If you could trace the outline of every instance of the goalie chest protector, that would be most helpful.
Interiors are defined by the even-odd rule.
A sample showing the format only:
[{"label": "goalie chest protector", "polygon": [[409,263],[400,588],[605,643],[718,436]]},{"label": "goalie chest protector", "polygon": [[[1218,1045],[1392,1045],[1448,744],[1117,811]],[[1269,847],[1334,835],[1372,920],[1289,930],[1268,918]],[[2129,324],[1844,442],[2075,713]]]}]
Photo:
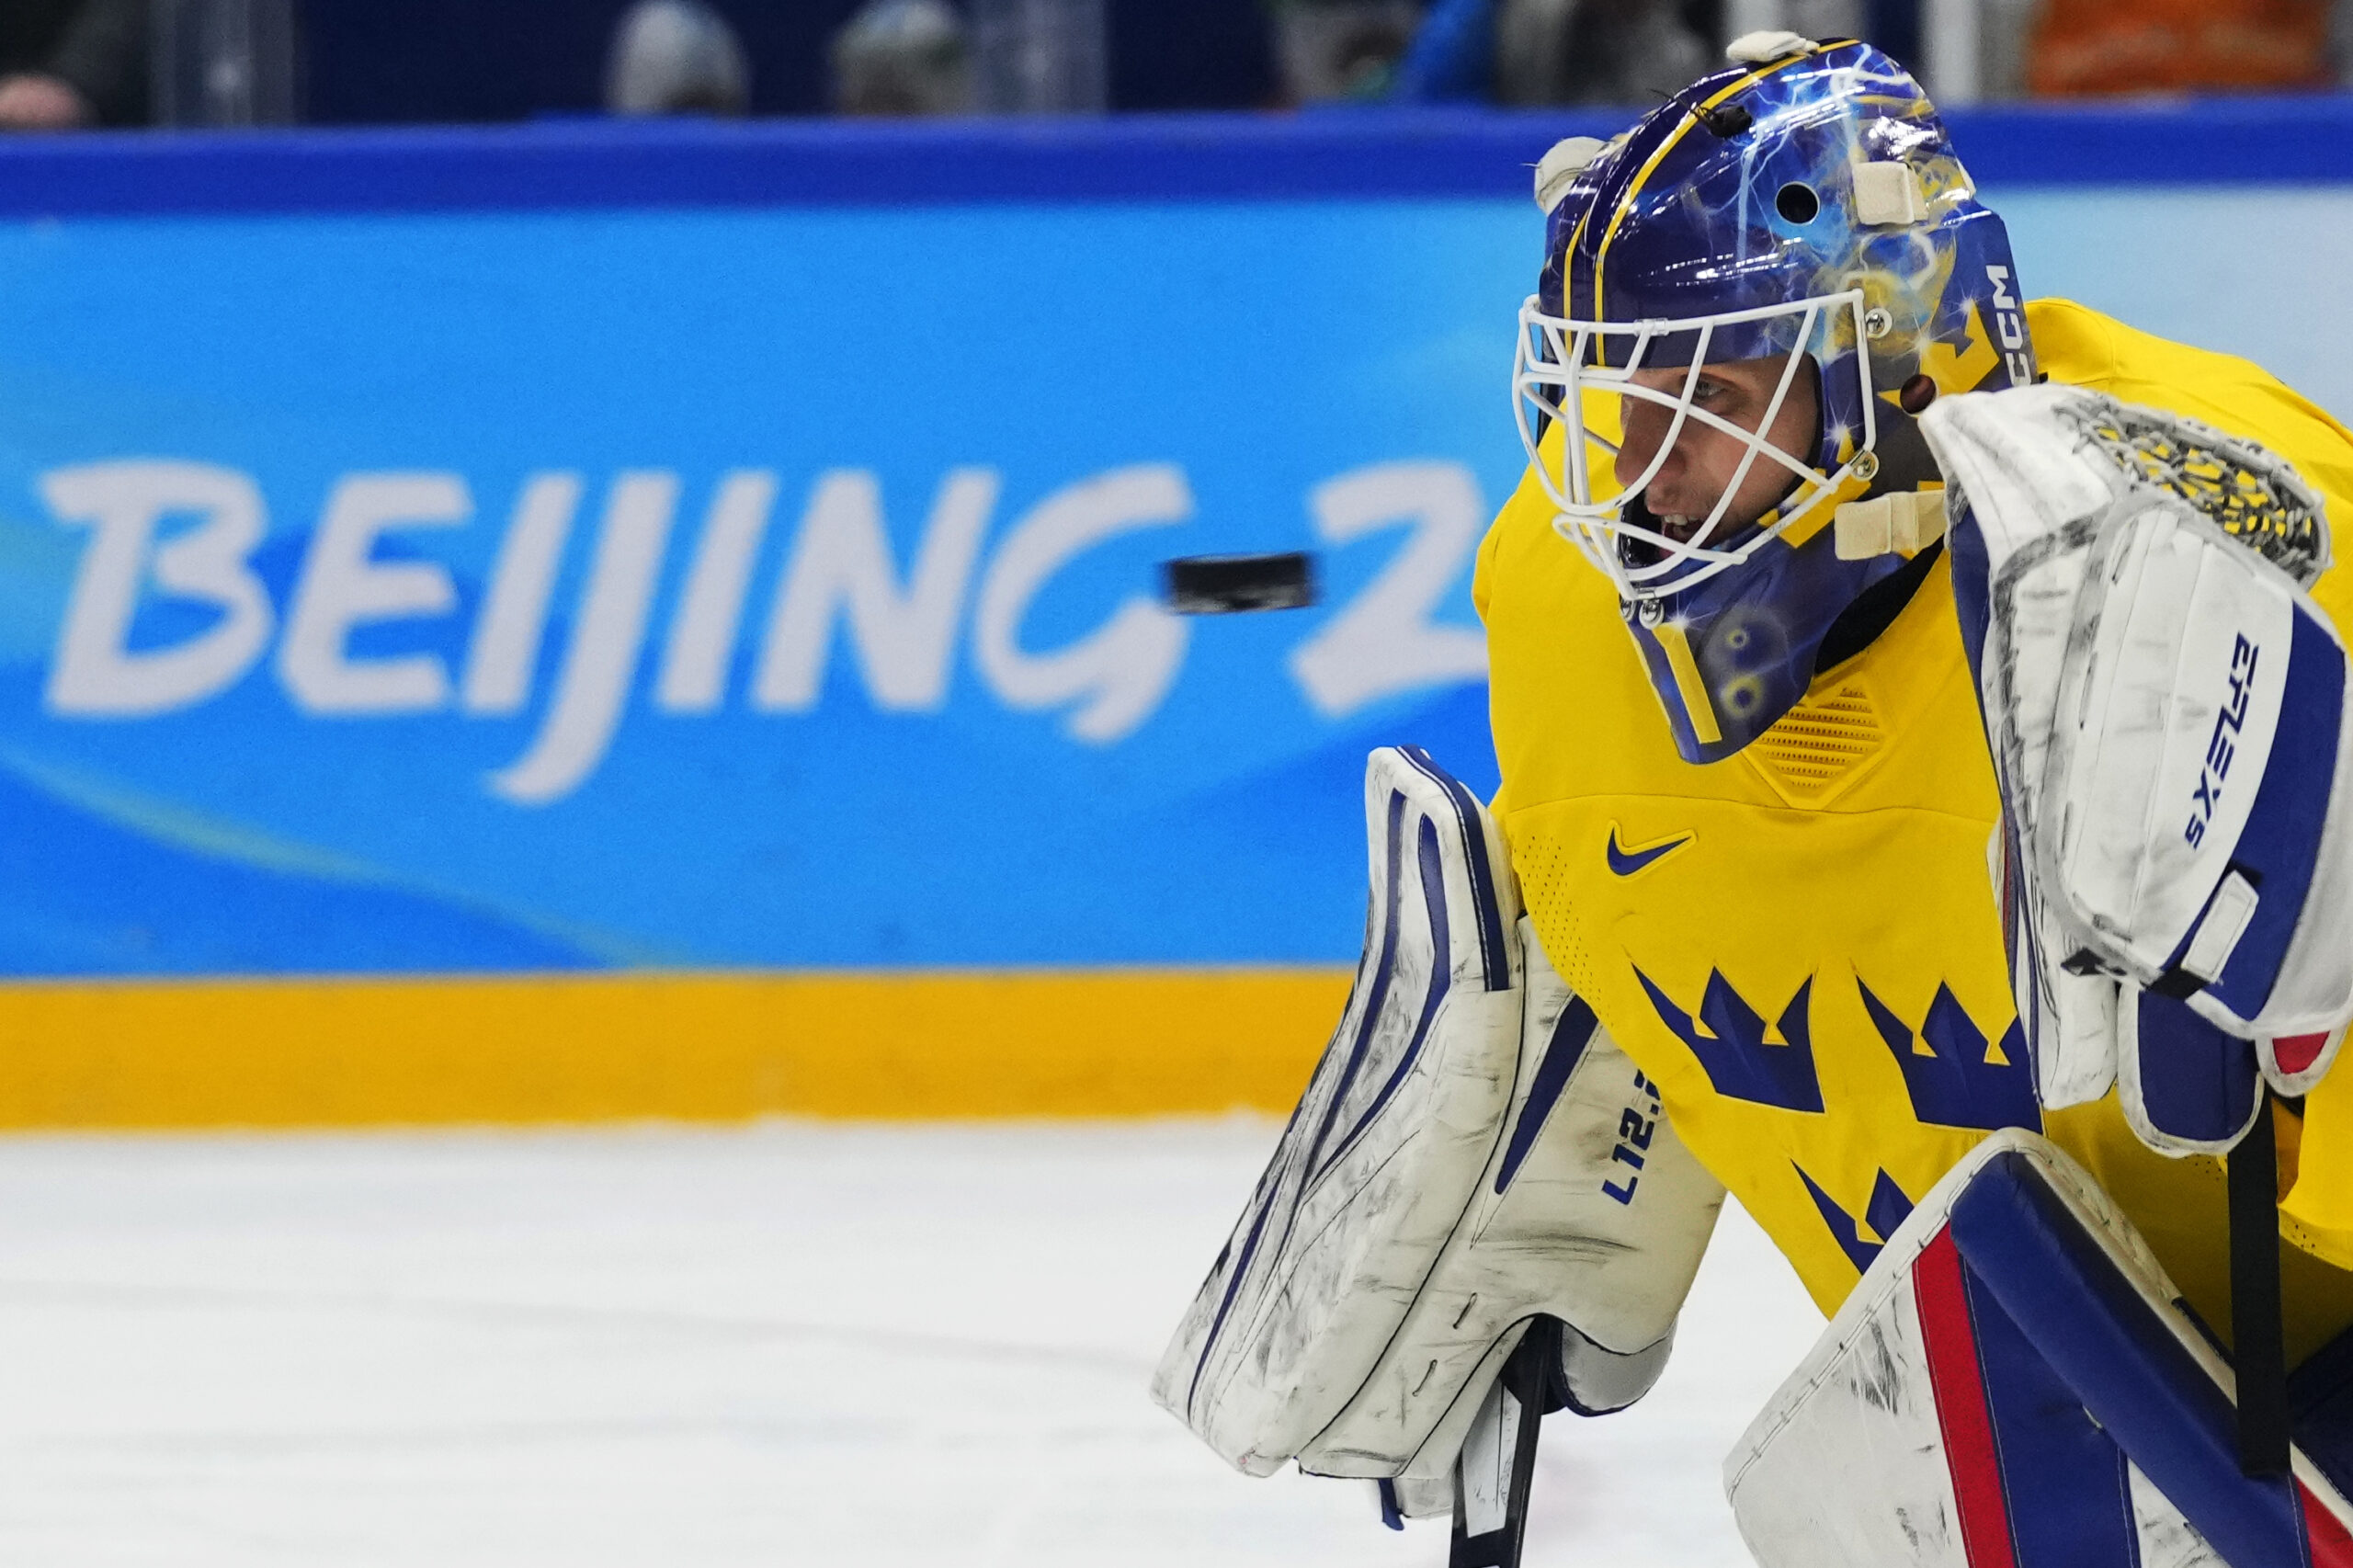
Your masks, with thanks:
[{"label": "goalie chest protector", "polygon": [[[1488,630],[1495,733],[1504,782],[1495,806],[1535,927],[1564,978],[1664,1095],[1668,1113],[1688,1146],[1770,1233],[1825,1313],[1836,1310],[1914,1203],[1989,1132],[2010,1125],[2043,1131],[2099,1176],[2208,1320],[2226,1322],[2227,1274],[2222,1169],[2213,1159],[2165,1160],[2141,1147],[2110,1098],[2044,1116],[2018,1033],[1986,854],[1999,806],[1944,562],[1936,562],[1908,607],[1868,650],[1817,677],[1805,700],[1738,756],[1702,767],[1680,759],[1609,585],[1551,529],[1551,508],[1531,478],[1506,505],[1481,550],[1474,594]],[[2066,301],[2035,301],[2027,310],[2040,358],[2054,380],[2188,415],[2278,451],[2326,494],[2333,520],[2353,519],[2353,434],[2250,363],[2154,339]],[[2353,1072],[2337,1071],[2306,1102],[2299,1180],[2285,1210],[2290,1355],[2302,1354],[2353,1323]],[[2314,590],[2340,628],[2353,625],[2353,582],[2340,567]]]}]

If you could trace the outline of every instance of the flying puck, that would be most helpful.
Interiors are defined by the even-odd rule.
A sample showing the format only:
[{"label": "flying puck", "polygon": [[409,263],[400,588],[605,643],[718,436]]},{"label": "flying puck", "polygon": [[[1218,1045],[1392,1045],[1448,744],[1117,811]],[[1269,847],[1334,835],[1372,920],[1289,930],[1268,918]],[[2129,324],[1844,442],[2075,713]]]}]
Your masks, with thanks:
[{"label": "flying puck", "polygon": [[1170,610],[1186,615],[1225,614],[1306,608],[1317,602],[1313,560],[1308,552],[1293,552],[1182,558],[1164,562],[1164,600]]}]

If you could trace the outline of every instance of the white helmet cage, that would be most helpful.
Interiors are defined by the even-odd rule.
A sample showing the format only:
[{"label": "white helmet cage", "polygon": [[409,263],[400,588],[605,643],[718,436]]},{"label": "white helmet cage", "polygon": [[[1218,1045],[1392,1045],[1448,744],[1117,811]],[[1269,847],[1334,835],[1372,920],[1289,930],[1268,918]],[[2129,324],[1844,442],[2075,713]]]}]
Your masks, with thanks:
[{"label": "white helmet cage", "polygon": [[[1870,335],[1864,294],[1858,289],[1765,306],[1698,316],[1625,322],[1575,320],[1547,314],[1533,295],[1521,308],[1514,374],[1515,415],[1522,443],[1555,514],[1552,525],[1609,578],[1623,599],[1635,602],[1664,597],[1738,564],[1852,481],[1865,484],[1877,473],[1877,428],[1868,353],[1858,351]],[[1633,508],[1693,422],[1733,438],[1746,449],[1711,511],[1681,539],[1659,528],[1645,509]],[[1780,337],[1780,318],[1794,321],[1772,396],[1754,431],[1696,405],[1694,397],[1711,361],[1710,347]],[[1767,438],[1810,354],[1824,376],[1847,372],[1859,378],[1855,399],[1834,402],[1861,410],[1861,430],[1823,430],[1815,451],[1792,456]],[[1586,418],[1588,392],[1665,406],[1671,415],[1665,433],[1640,473],[1615,486],[1620,445]],[[1789,472],[1792,486],[1759,528],[1754,518],[1728,517],[1733,500],[1758,460]],[[1668,391],[1633,380],[1645,368],[1684,369],[1680,388]],[[1557,420],[1563,437],[1547,450],[1547,426]],[[1816,465],[1835,453],[1843,459],[1834,472]],[[1608,464],[1609,483],[1597,485],[1595,469]],[[1826,387],[1817,387],[1818,407],[1832,406]],[[1715,364],[1754,358],[1724,352]]]}]

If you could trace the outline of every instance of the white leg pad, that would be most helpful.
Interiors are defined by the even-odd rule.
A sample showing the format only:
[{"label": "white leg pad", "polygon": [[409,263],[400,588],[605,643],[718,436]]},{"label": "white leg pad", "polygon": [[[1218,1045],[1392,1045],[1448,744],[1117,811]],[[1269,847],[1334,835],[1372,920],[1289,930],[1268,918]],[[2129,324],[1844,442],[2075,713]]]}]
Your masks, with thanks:
[{"label": "white leg pad", "polygon": [[1451,1508],[1450,1471],[1486,1392],[1537,1313],[1564,1321],[1563,1374],[1574,1403],[1597,1414],[1632,1402],[1654,1381],[1723,1194],[1659,1115],[1656,1094],[1552,971],[1518,909],[1499,839],[1483,807],[1421,754],[1383,748],[1369,759],[1366,799],[1373,877],[1367,950],[1348,1007],[1245,1213],[1164,1356],[1154,1395],[1238,1469],[1265,1475],[1290,1458],[1313,1473],[1394,1480],[1403,1512],[1418,1515]]},{"label": "white leg pad", "polygon": [[2309,1568],[2353,1550],[2353,1506],[2301,1447],[2292,1452],[2292,1477],[2250,1481],[2237,1469],[2232,1375],[2136,1233],[2082,1167],[2040,1136],[2013,1129],[1986,1139],[1900,1225],[1814,1350],[1756,1421],[1725,1464],[1726,1484],[1743,1536],[1763,1568],[2185,1568],[2208,1562]]}]

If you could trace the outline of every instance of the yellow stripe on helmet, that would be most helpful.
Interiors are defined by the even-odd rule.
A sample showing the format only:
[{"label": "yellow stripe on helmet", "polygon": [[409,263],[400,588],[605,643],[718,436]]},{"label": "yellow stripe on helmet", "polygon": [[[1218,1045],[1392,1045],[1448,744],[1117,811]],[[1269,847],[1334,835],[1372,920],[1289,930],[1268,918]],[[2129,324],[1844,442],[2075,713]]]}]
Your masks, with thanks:
[{"label": "yellow stripe on helmet", "polygon": [[[1677,127],[1645,161],[1617,206],[1597,250],[1593,269],[1592,312],[1595,321],[1606,319],[1603,309],[1603,269],[1607,253],[1633,202],[1657,166],[1698,120],[1699,113],[1711,109],[1772,74],[1798,62],[1846,46],[1855,40],[1842,40],[1817,45],[1805,54],[1789,56],[1759,67],[1727,85],[1685,114]],[[1564,274],[1564,315],[1568,302],[1569,280]],[[1574,239],[1569,254],[1573,266]]]}]

